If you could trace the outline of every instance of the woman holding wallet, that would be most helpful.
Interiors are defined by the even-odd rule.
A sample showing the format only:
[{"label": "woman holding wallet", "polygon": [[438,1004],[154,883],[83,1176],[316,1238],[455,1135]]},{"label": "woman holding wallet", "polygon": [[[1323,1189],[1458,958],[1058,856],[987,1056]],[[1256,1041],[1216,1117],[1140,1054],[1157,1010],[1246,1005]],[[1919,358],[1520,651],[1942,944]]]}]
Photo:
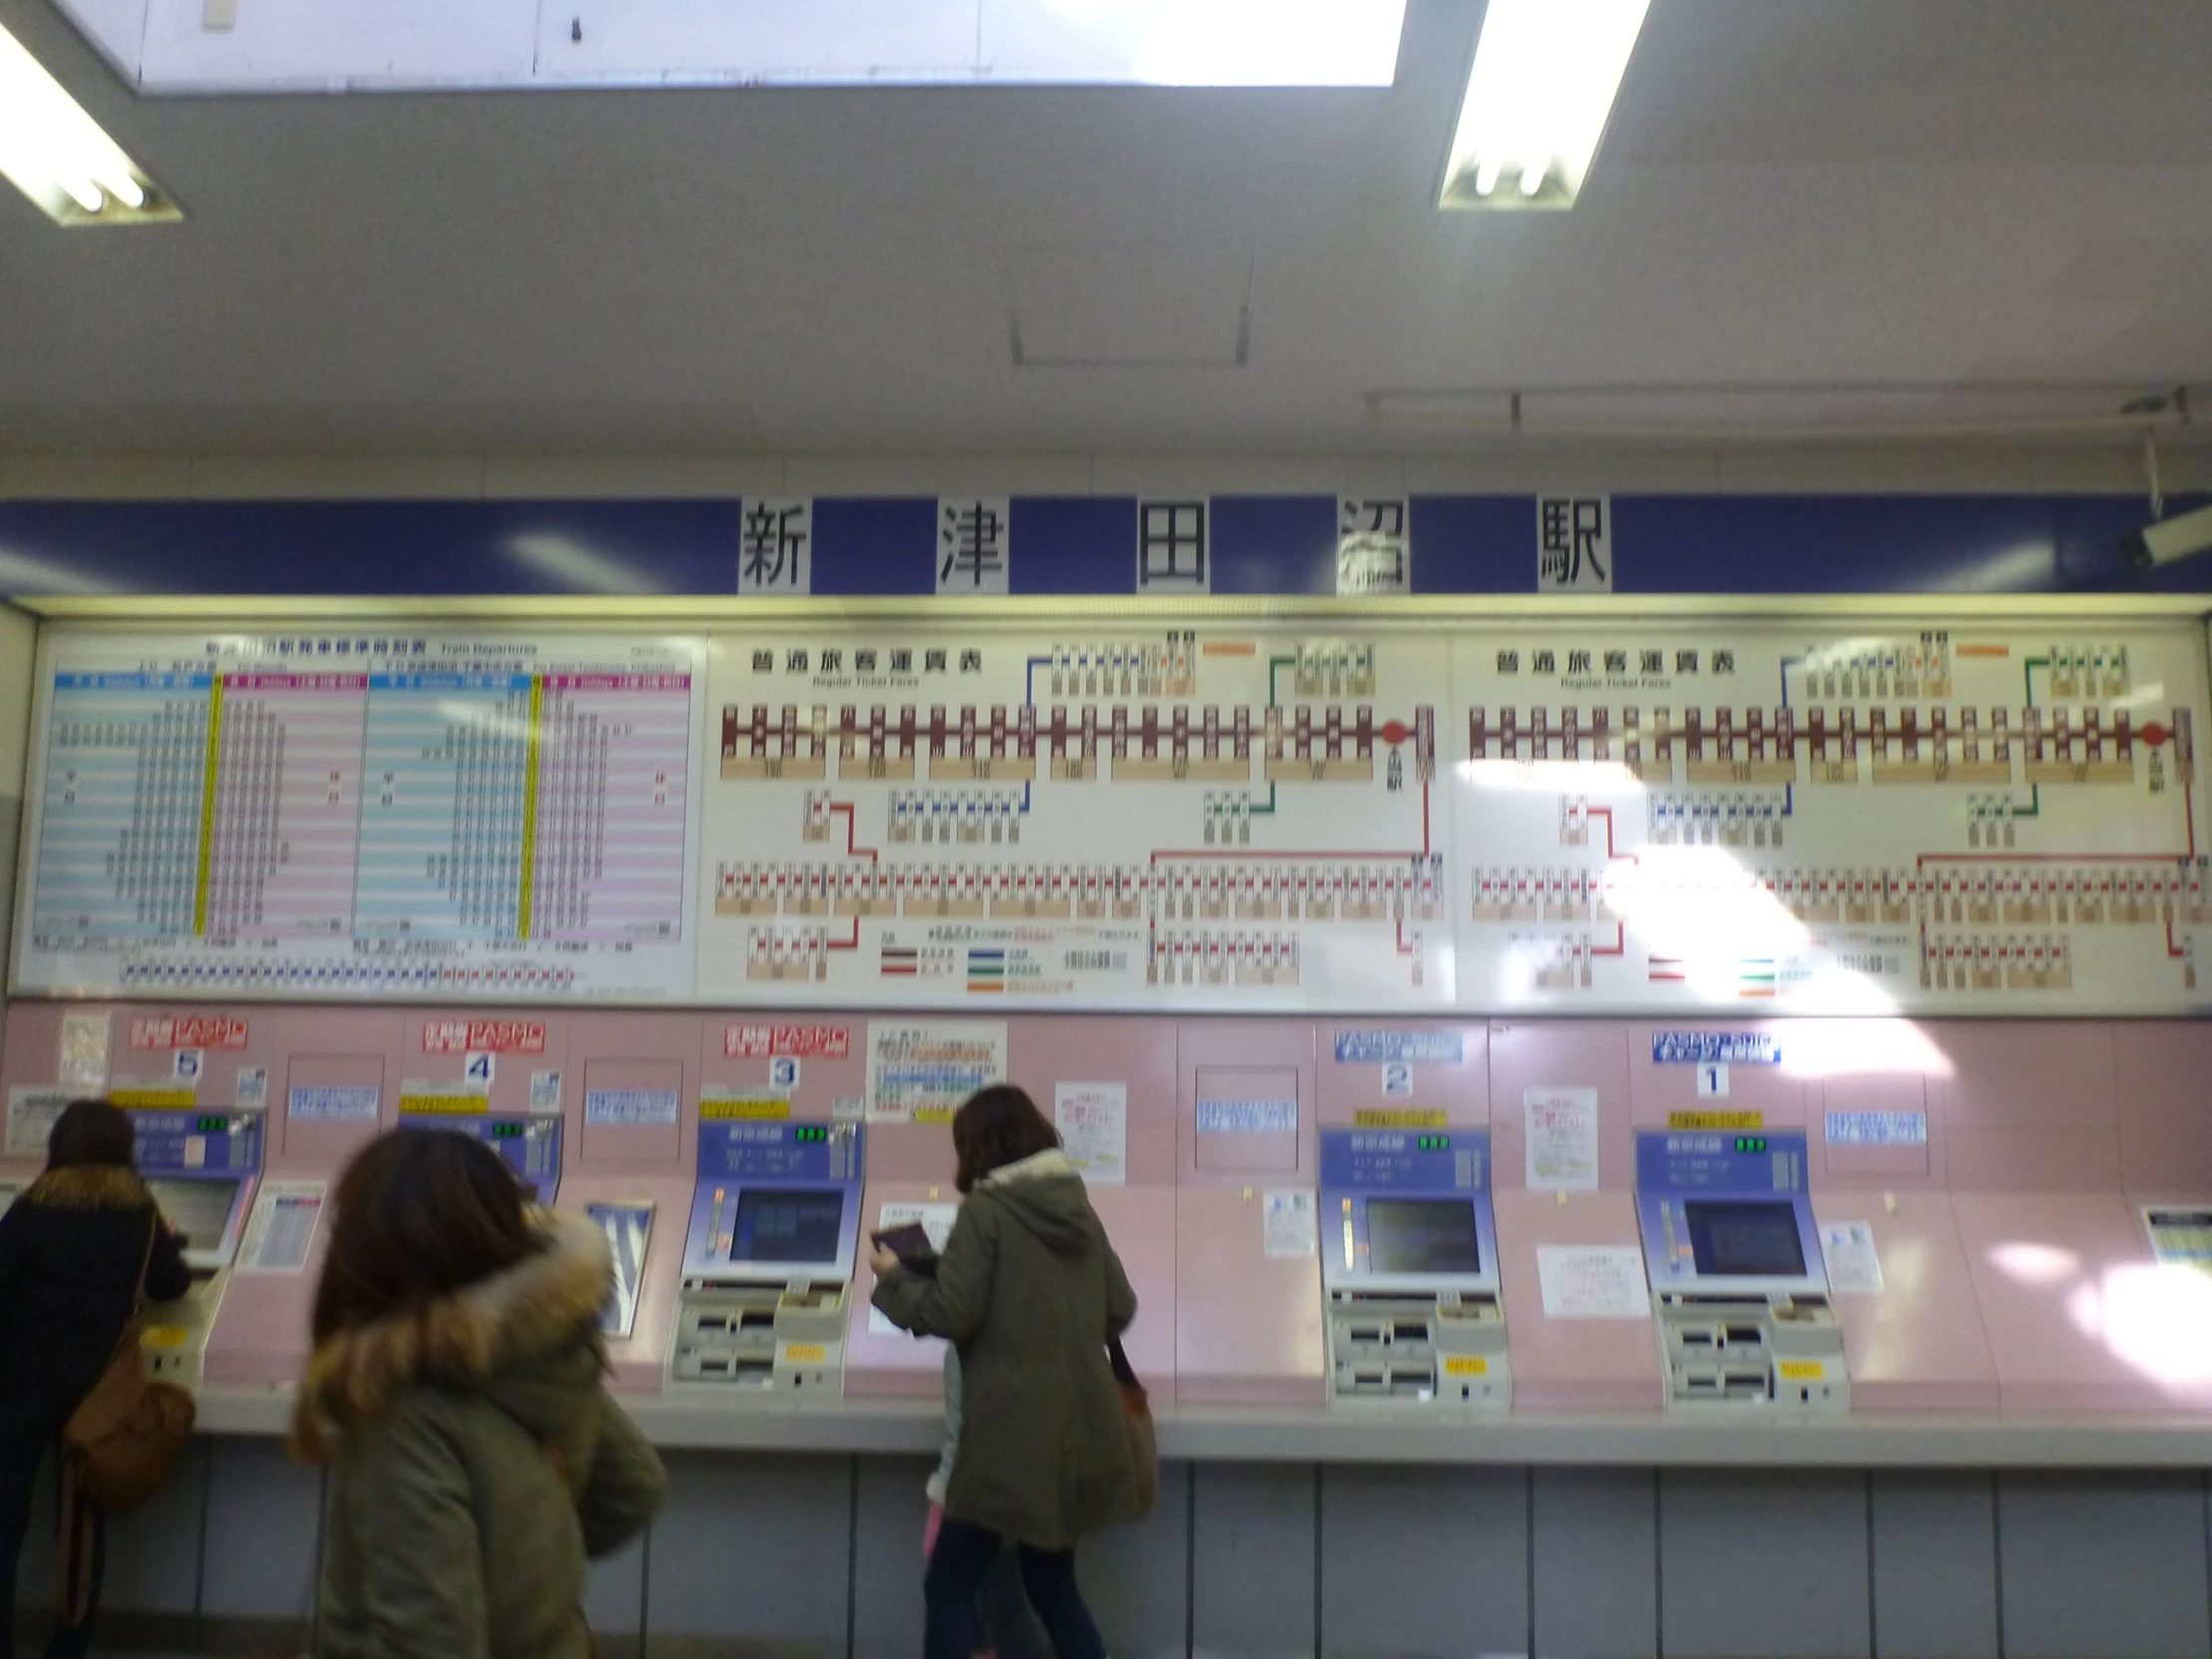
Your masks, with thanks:
[{"label": "woman holding wallet", "polygon": [[1073,1552],[1081,1536],[1136,1516],[1140,1503],[1137,1475],[1106,1344],[1127,1328],[1137,1309],[1134,1293],[1055,1131],[1023,1090],[1000,1084],[972,1095],[953,1118],[958,1190],[967,1196],[933,1275],[913,1272],[880,1243],[873,1250],[876,1307],[904,1330],[948,1339],[958,1349],[964,1401],[957,1449],[943,1499],[944,1516],[925,1575],[925,1659],[971,1659],[977,1645],[976,1592],[992,1561],[1007,1541],[1018,1547],[1024,1588],[1060,1659],[1104,1659],[1105,1647],[1076,1584]]}]

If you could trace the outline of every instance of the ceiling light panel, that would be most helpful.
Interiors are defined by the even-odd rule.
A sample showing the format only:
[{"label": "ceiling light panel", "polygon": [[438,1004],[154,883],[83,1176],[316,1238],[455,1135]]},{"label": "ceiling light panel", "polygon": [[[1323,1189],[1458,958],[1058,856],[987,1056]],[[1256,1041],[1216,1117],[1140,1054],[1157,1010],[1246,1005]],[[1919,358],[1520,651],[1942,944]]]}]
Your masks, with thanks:
[{"label": "ceiling light panel", "polygon": [[182,217],[173,202],[11,33],[0,26],[0,171],[57,223],[66,226],[102,226],[174,221]]},{"label": "ceiling light panel", "polygon": [[1406,0],[59,0],[81,29],[145,91],[159,93],[586,86],[1044,84],[1240,87],[1388,86],[1394,80]]},{"label": "ceiling light panel", "polygon": [[1649,6],[1649,0],[1489,0],[1445,174],[1440,203],[1445,208],[1564,209],[1573,207],[1588,174]]}]

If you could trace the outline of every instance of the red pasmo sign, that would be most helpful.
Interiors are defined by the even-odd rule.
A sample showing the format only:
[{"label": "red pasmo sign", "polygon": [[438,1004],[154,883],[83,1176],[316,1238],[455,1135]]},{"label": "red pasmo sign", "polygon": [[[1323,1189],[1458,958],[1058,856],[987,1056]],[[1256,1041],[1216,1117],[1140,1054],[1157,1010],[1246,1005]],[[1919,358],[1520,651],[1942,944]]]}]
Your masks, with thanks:
[{"label": "red pasmo sign", "polygon": [[849,1031],[840,1026],[726,1025],[724,1049],[727,1058],[784,1056],[800,1058],[847,1058],[850,1052]]},{"label": "red pasmo sign", "polygon": [[425,1023],[422,1045],[423,1052],[440,1054],[481,1052],[544,1053],[547,1031],[542,1023],[518,1021],[432,1020]]},{"label": "red pasmo sign", "polygon": [[181,1049],[243,1049],[248,1041],[248,1021],[220,1016],[142,1016],[131,1019],[128,1045],[135,1050]]}]

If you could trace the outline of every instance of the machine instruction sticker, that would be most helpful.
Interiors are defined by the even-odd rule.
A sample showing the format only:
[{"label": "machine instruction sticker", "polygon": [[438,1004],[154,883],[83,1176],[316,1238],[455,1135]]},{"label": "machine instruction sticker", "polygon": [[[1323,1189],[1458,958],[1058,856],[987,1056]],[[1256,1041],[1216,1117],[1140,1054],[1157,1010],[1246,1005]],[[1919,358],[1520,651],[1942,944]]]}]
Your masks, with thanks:
[{"label": "machine instruction sticker", "polygon": [[584,1119],[587,1124],[614,1127],[666,1127],[678,1124],[680,1111],[680,1096],[677,1090],[636,1089],[599,1089],[586,1091]]},{"label": "machine instruction sticker", "polygon": [[868,1028],[868,1122],[899,1123],[947,1121],[969,1095],[1007,1075],[1008,1027],[1004,1021],[872,1022]]},{"label": "machine instruction sticker", "polygon": [[1534,1191],[1595,1191],[1599,1185],[1599,1093],[1594,1087],[1541,1085],[1524,1090],[1525,1132],[1525,1186]]},{"label": "machine instruction sticker", "polygon": [[6,1155],[11,1158],[44,1159],[53,1124],[75,1095],[68,1089],[34,1086],[17,1086],[9,1090],[5,1142]]},{"label": "machine instruction sticker", "polygon": [[1354,1127],[1364,1129],[1439,1129],[1448,1127],[1448,1114],[1443,1108],[1359,1108],[1354,1111]]},{"label": "machine instruction sticker", "polygon": [[559,1114],[562,1106],[562,1072],[558,1069],[543,1069],[531,1071],[528,1098],[528,1110],[533,1114]]},{"label": "machine instruction sticker", "polygon": [[1055,1084],[1055,1122],[1066,1153],[1088,1184],[1122,1186],[1126,1180],[1128,1102],[1126,1082],[1062,1082]]},{"label": "machine instruction sticker", "polygon": [[1295,1133],[1298,1126],[1298,1103],[1294,1100],[1198,1100],[1196,1107],[1196,1133],[1203,1134],[1270,1135]]},{"label": "machine instruction sticker", "polygon": [[264,1067],[242,1067],[235,1074],[234,1104],[241,1110],[262,1110],[266,1108],[268,1093],[268,1069]]},{"label": "machine instruction sticker", "polygon": [[237,1271],[244,1273],[298,1275],[305,1270],[326,1201],[327,1183],[320,1180],[265,1181],[257,1195],[237,1256]]},{"label": "machine instruction sticker", "polygon": [[1872,1225],[1864,1220],[1820,1224],[1821,1246],[1830,1290],[1835,1293],[1872,1294],[1884,1290],[1883,1277]]},{"label": "machine instruction sticker", "polygon": [[1924,1110],[1895,1111],[1832,1111],[1825,1114],[1825,1138],[1829,1145],[1872,1146],[1924,1146],[1928,1138],[1928,1117]]},{"label": "machine instruction sticker", "polygon": [[1318,1201],[1313,1189],[1268,1189],[1263,1196],[1263,1241],[1265,1256],[1276,1259],[1302,1259],[1318,1257]]},{"label": "machine instruction sticker", "polygon": [[1559,1319],[1647,1319],[1651,1314],[1642,1253],[1635,1247],[1540,1245],[1537,1254],[1544,1316]]},{"label": "machine instruction sticker", "polygon": [[295,1123],[377,1122],[380,1115],[381,1093],[377,1086],[296,1085],[289,1093],[288,1118]]},{"label": "machine instruction sticker", "polygon": [[58,1079],[63,1088],[83,1094],[98,1094],[103,1088],[108,1077],[110,1022],[108,1014],[70,1013],[62,1017],[59,1038],[60,1061]]}]

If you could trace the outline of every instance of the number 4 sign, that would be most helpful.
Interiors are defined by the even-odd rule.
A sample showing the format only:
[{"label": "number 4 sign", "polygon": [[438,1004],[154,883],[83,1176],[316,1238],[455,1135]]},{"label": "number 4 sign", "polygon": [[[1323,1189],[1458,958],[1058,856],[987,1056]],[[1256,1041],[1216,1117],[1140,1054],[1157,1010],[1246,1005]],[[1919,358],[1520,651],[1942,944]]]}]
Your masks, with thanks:
[{"label": "number 4 sign", "polygon": [[490,1052],[470,1052],[465,1058],[463,1077],[469,1088],[476,1092],[488,1093],[492,1085],[495,1071],[495,1055]]}]

